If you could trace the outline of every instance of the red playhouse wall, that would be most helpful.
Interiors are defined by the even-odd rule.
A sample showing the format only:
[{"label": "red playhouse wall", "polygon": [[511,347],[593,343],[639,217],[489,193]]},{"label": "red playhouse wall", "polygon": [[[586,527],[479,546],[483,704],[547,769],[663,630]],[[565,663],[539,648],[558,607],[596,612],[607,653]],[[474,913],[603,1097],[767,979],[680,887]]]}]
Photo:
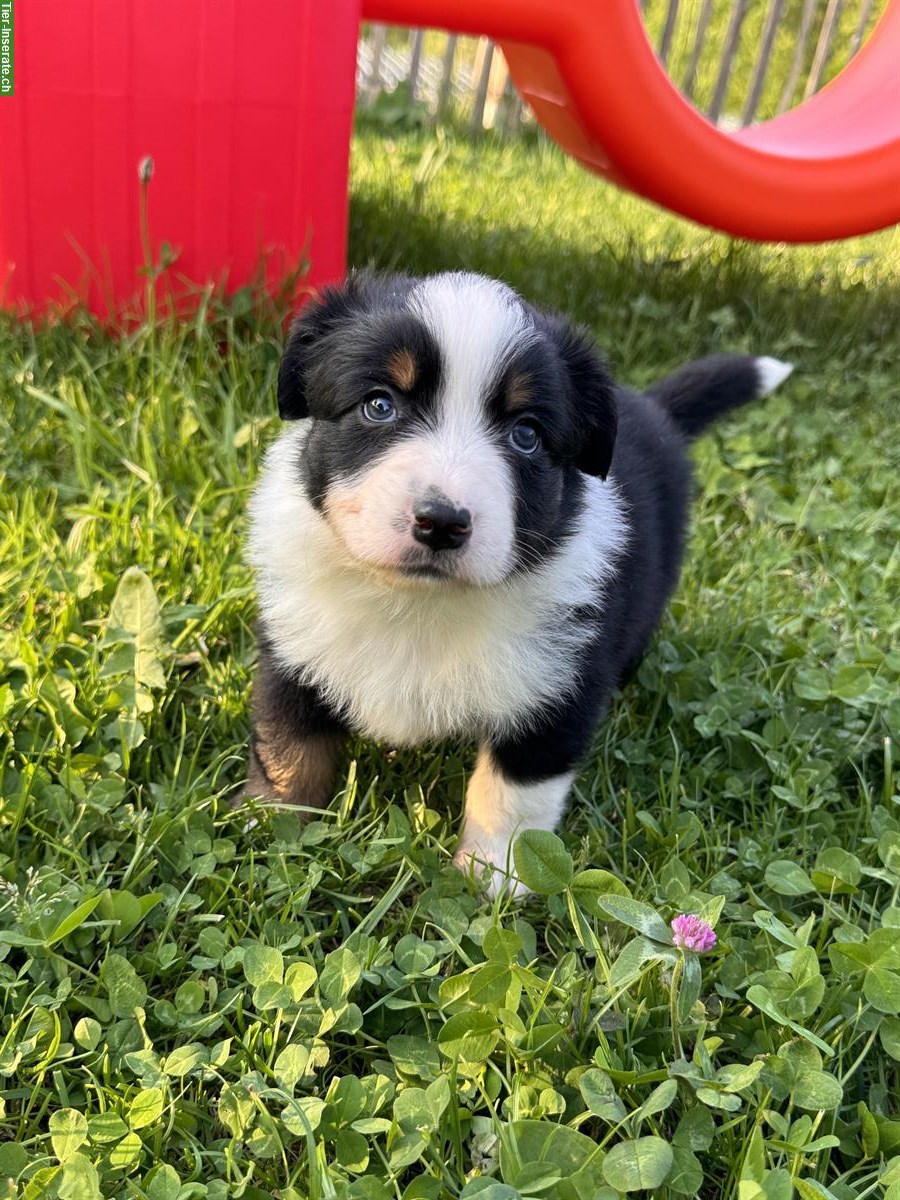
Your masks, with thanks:
[{"label": "red playhouse wall", "polygon": [[103,316],[127,305],[143,287],[138,164],[148,154],[155,163],[148,195],[149,227],[155,255],[164,241],[181,250],[173,273],[196,282],[226,278],[230,290],[254,278],[264,257],[270,284],[295,268],[305,253],[312,264],[308,282],[314,286],[341,277],[345,269],[348,162],[354,95],[360,0],[64,0],[26,0],[15,8],[15,95],[0,99],[0,298],[5,305],[43,307],[52,302],[71,303],[73,290]]}]

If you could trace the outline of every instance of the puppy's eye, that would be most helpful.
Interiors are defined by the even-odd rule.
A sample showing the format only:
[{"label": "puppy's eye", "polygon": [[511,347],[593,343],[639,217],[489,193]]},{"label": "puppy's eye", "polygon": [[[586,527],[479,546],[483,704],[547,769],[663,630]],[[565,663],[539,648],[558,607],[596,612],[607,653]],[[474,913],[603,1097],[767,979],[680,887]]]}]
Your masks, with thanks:
[{"label": "puppy's eye", "polygon": [[365,419],[373,423],[385,424],[395,421],[398,415],[393,399],[386,391],[374,391],[369,393],[361,407],[362,413]]},{"label": "puppy's eye", "polygon": [[541,437],[539,429],[533,422],[526,420],[516,421],[509,432],[509,440],[512,446],[519,452],[525,455],[532,455],[538,450],[541,444]]}]

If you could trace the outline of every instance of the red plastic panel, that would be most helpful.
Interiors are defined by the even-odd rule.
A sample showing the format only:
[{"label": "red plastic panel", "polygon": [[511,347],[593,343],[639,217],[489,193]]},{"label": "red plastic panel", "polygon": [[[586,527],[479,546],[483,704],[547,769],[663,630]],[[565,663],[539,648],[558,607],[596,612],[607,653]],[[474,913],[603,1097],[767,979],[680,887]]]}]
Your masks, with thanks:
[{"label": "red plastic panel", "polygon": [[230,0],[31,0],[16,6],[16,95],[0,100],[3,169],[0,173],[0,292],[4,303],[42,305],[71,298],[73,289],[102,314],[123,306],[142,289],[138,162],[148,154],[156,166],[149,191],[149,225],[155,252],[164,240],[180,250],[175,273],[197,283],[226,277],[231,290],[255,277],[262,261],[272,285],[308,253],[313,286],[342,276],[345,268],[348,155],[354,98],[360,0],[257,0],[251,5]]},{"label": "red plastic panel", "polygon": [[687,103],[668,79],[647,38],[637,0],[425,0],[363,0],[365,18],[487,35],[501,42],[517,85],[551,135],[583,164],[677,213],[732,234],[759,240],[812,241],[835,239],[886,227],[900,220],[900,0],[892,0],[867,44],[833,83],[793,112],[733,135],[717,129]]}]

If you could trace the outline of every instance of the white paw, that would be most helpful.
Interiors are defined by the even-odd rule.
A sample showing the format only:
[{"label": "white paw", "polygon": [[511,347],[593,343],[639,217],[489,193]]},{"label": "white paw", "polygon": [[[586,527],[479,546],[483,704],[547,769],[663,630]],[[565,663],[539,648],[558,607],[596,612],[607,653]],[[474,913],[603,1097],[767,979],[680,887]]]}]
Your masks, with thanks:
[{"label": "white paw", "polygon": [[477,843],[461,842],[454,856],[453,864],[464,873],[473,875],[475,879],[486,881],[488,897],[493,900],[504,894],[513,899],[519,899],[528,895],[530,890],[515,874],[512,862],[511,844],[496,838]]}]

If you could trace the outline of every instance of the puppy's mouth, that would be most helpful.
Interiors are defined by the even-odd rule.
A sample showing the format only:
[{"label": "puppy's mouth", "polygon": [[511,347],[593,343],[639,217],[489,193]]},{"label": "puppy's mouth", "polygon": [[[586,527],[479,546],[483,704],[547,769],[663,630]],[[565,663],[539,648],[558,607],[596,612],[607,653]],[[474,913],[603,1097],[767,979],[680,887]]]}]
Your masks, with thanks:
[{"label": "puppy's mouth", "polygon": [[412,579],[418,579],[434,581],[451,581],[460,579],[457,572],[442,566],[438,563],[424,562],[401,562],[394,568],[399,574]]},{"label": "puppy's mouth", "polygon": [[429,590],[435,588],[469,589],[483,586],[479,580],[470,577],[465,571],[462,563],[454,560],[445,561],[438,557],[427,559],[411,555],[391,563],[368,563],[362,564],[385,583],[393,587]]}]

